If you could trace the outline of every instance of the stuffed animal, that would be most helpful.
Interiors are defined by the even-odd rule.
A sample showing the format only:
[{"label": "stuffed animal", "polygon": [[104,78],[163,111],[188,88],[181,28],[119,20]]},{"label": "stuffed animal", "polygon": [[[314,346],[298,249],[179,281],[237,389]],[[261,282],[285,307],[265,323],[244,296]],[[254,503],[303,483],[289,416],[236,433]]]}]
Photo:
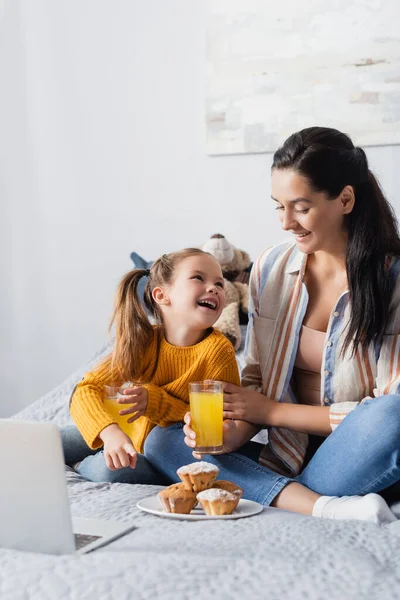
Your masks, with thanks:
[{"label": "stuffed animal", "polygon": [[249,255],[245,251],[235,248],[222,234],[214,234],[202,247],[203,250],[208,252],[214,256],[220,264],[225,281],[225,285],[226,305],[219,319],[215,324],[215,328],[219,329],[232,343],[236,351],[240,348],[242,340],[239,316],[241,312],[247,315],[248,307],[249,288],[247,283],[236,281],[245,271],[249,269],[251,262]]}]

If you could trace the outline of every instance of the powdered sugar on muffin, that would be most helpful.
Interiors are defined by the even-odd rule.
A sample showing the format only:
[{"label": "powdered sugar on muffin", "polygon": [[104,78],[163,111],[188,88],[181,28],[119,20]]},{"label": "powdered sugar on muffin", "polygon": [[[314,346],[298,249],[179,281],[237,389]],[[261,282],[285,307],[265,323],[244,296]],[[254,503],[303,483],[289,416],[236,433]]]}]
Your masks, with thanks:
[{"label": "powdered sugar on muffin", "polygon": [[238,505],[239,501],[239,497],[228,491],[218,488],[212,488],[203,491],[197,494],[197,498],[206,514],[211,516],[226,515],[230,515]]},{"label": "powdered sugar on muffin", "polygon": [[222,501],[235,500],[238,498],[234,494],[225,490],[217,488],[211,488],[198,493],[196,497],[198,501],[205,500],[220,500]]},{"label": "powdered sugar on muffin", "polygon": [[216,480],[213,485],[212,488],[217,488],[228,491],[229,492],[239,497],[240,499],[243,495],[244,491],[240,486],[229,481],[223,480]]},{"label": "powdered sugar on muffin", "polygon": [[194,474],[205,473],[210,472],[214,472],[218,473],[220,468],[210,463],[204,461],[201,461],[193,463],[180,467],[177,471],[177,475]]},{"label": "powdered sugar on muffin", "polygon": [[216,466],[201,460],[200,462],[193,463],[181,467],[177,470],[177,474],[184,484],[187,489],[196,493],[209,488],[212,486],[218,474],[219,470]]}]

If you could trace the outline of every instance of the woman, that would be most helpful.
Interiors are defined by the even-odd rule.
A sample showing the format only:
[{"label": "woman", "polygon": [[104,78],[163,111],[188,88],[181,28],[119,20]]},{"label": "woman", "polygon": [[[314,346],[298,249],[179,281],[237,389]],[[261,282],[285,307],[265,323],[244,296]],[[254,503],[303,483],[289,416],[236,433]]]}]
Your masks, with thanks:
[{"label": "woman", "polygon": [[[225,423],[224,441],[229,454],[207,458],[221,469],[220,477],[233,480],[245,489],[245,496],[267,505],[321,517],[342,519],[355,518],[381,523],[396,519],[379,493],[400,481],[400,240],[394,214],[369,168],[364,150],[355,147],[348,136],[334,129],[313,127],[291,135],[274,155],[272,169],[272,195],[283,229],[294,235],[294,242],[268,249],[256,260],[251,279],[251,305],[246,347],[246,362],[240,387],[229,384],[225,387],[224,418],[248,421],[247,431],[239,434],[234,421]],[[190,426],[190,415],[185,415],[185,446],[180,439],[179,425],[164,429],[156,428],[148,439],[145,450],[147,458],[170,479],[177,480],[174,470],[190,458],[190,450],[195,444]],[[269,443],[265,445],[247,441],[262,427],[269,432]]]}]

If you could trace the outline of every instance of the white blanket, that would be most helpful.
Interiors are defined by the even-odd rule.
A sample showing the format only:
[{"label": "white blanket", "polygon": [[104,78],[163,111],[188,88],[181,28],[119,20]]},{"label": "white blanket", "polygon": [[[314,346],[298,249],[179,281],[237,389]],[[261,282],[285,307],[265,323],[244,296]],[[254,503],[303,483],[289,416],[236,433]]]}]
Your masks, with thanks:
[{"label": "white blanket", "polygon": [[[379,600],[400,598],[400,521],[381,527],[356,521],[336,522],[300,516],[270,508],[256,516],[237,520],[192,522],[167,519],[143,513],[135,507],[139,499],[155,495],[160,488],[153,486],[121,484],[97,484],[86,482],[70,469],[66,468],[72,515],[111,518],[136,521],[137,529],[111,544],[88,555],[57,557],[0,549],[0,600],[78,600],[203,599],[224,600],[249,598],[327,600],[360,599]],[[14,417],[18,419],[54,421],[61,426],[70,422],[67,405],[73,386],[104,352],[106,348],[59,386]]]}]

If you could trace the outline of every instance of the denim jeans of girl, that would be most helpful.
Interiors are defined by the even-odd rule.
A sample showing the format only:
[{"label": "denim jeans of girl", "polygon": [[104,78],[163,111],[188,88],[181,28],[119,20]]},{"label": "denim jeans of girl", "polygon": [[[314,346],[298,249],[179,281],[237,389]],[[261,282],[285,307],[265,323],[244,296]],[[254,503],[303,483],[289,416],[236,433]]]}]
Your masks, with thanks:
[{"label": "denim jeans of girl", "polygon": [[134,483],[164,485],[165,480],[161,473],[157,472],[142,454],[138,453],[136,466],[133,470],[131,467],[126,467],[116,470],[111,470],[107,467],[102,449],[94,450],[89,448],[76,426],[69,426],[61,429],[61,436],[65,463],[68,465],[80,464],[75,467],[76,472],[86,479],[93,482],[128,483]]}]

